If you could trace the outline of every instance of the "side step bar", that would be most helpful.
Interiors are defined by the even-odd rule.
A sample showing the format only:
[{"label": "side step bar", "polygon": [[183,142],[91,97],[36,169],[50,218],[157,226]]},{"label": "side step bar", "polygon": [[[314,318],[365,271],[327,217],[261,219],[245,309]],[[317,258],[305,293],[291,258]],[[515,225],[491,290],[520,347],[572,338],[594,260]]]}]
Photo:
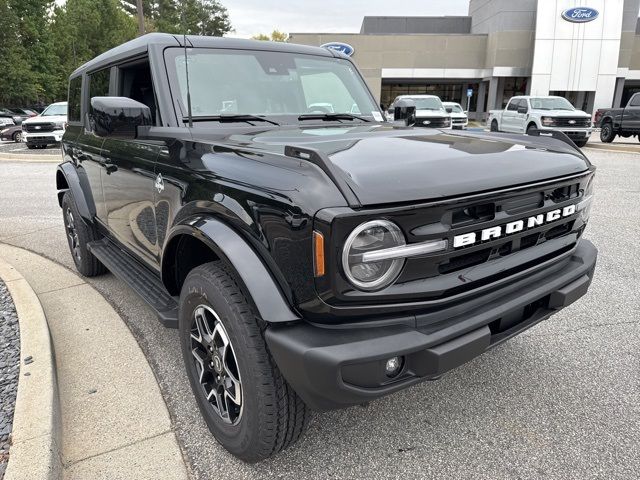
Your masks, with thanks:
[{"label": "side step bar", "polygon": [[151,307],[155,310],[161,323],[167,328],[178,328],[178,306],[177,297],[172,297],[166,290],[158,277],[151,272],[130,255],[122,250],[113,242],[105,238],[88,244],[88,249],[106,268],[133,289]]}]

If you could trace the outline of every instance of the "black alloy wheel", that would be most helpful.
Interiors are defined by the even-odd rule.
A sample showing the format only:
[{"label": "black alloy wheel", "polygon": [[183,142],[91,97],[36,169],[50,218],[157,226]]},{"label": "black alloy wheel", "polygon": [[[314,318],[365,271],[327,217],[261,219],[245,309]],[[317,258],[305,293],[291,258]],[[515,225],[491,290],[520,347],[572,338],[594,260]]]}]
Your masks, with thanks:
[{"label": "black alloy wheel", "polygon": [[210,306],[202,304],[196,307],[192,320],[191,329],[191,350],[199,377],[199,382],[208,401],[223,422],[233,425],[237,424],[242,415],[242,385],[236,356],[227,331],[219,317]]},{"label": "black alloy wheel", "polygon": [[600,138],[603,143],[610,143],[614,140],[615,136],[611,122],[607,122],[602,125],[600,134]]}]

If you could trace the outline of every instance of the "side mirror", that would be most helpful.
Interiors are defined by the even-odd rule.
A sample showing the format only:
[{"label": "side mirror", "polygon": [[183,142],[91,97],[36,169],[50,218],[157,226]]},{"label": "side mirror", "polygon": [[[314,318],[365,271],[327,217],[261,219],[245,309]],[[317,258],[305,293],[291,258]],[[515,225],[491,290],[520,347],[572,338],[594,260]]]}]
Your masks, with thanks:
[{"label": "side mirror", "polygon": [[453,112],[453,108],[451,107],[445,107],[446,112],[450,114]]},{"label": "side mirror", "polygon": [[152,126],[152,120],[151,112],[148,106],[126,97],[93,97],[91,100],[91,110],[89,114],[89,125],[92,132],[97,136],[121,139],[135,139],[137,136],[137,128],[140,126]]},{"label": "side mirror", "polygon": [[407,99],[402,99],[397,102],[394,109],[394,122],[402,121],[407,127],[415,124],[416,118],[416,110],[415,101]]},{"label": "side mirror", "polygon": [[528,113],[528,107],[526,106],[519,106],[517,110],[518,113],[520,114],[524,114]]}]

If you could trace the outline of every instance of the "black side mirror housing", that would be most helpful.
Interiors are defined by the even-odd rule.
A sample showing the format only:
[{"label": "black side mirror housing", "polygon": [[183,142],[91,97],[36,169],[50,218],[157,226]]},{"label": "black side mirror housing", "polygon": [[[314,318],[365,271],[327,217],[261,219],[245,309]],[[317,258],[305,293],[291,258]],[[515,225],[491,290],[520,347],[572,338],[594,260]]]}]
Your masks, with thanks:
[{"label": "black side mirror housing", "polygon": [[394,113],[394,122],[403,122],[406,126],[410,126],[415,124],[416,118],[416,108],[414,100],[405,99],[401,99],[395,104]]},{"label": "black side mirror housing", "polygon": [[519,106],[517,110],[518,113],[520,114],[524,114],[528,113],[528,108],[525,106]]},{"label": "black side mirror housing", "polygon": [[152,126],[152,117],[151,112],[148,106],[127,97],[91,97],[91,107],[89,115],[89,125],[92,132],[96,135],[101,137],[121,139],[135,139],[138,135],[137,129],[141,126]]}]

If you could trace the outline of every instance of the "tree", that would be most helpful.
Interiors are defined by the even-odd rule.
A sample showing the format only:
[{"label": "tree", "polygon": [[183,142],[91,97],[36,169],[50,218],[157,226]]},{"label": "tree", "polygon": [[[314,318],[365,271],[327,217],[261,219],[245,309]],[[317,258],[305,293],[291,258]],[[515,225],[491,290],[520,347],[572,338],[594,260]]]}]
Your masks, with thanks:
[{"label": "tree", "polygon": [[[184,33],[198,35],[221,36],[231,31],[232,29],[226,8],[216,0],[143,0],[143,7],[147,31],[157,31],[176,34]],[[131,15],[137,15],[136,0],[121,0],[122,8]]]},{"label": "tree", "polygon": [[53,5],[53,0],[0,0],[0,70],[2,74],[2,88],[0,92],[0,101],[3,106],[17,106],[48,102],[51,98],[47,86],[55,80],[53,46],[48,34],[48,14]]},{"label": "tree", "polygon": [[251,37],[256,40],[270,41],[279,42],[287,42],[288,38],[288,34],[287,34],[276,29],[277,30],[273,30],[270,36],[261,33]]},{"label": "tree", "polygon": [[64,5],[55,7],[51,27],[51,34],[57,58],[56,73],[56,80],[52,90],[58,98],[66,98],[68,77],[77,67],[109,49],[134,38],[137,32],[136,20],[122,9],[118,0],[67,0]]}]

